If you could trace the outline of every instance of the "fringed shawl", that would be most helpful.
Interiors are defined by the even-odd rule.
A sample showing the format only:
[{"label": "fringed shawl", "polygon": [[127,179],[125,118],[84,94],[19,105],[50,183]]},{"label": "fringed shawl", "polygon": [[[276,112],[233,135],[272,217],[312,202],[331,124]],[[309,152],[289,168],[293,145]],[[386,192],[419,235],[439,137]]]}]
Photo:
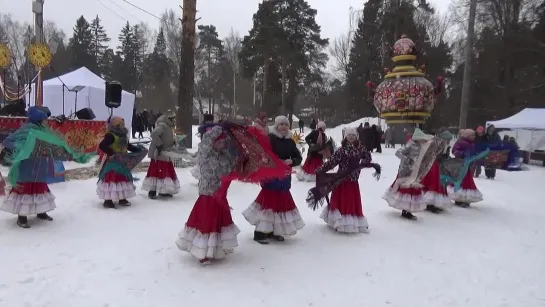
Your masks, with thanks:
[{"label": "fringed shawl", "polygon": [[78,152],[74,150],[59,136],[47,128],[31,124],[27,124],[14,133],[12,140],[14,145],[11,157],[12,166],[8,175],[8,181],[11,185],[15,185],[20,176],[20,165],[24,160],[33,159],[39,159],[50,158],[59,161],[74,161],[78,163],[87,163],[96,154],[87,154]]}]

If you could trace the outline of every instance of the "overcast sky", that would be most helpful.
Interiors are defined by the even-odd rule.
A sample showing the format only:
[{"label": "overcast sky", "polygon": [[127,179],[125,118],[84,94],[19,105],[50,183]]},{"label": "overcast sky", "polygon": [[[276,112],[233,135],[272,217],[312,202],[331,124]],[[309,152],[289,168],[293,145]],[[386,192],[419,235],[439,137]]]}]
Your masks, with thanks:
[{"label": "overcast sky", "polygon": [[[123,0],[45,0],[44,13],[44,19],[55,21],[59,27],[65,31],[69,38],[72,34],[72,29],[77,18],[82,15],[89,20],[99,15],[110,37],[115,38],[127,20],[132,23],[146,22],[153,28],[158,28],[159,22],[156,18],[133,7]],[[252,17],[262,0],[197,0],[197,17],[201,18],[197,24],[212,24],[217,27],[220,37],[226,36],[232,28],[241,35],[245,35],[252,26]],[[362,9],[364,1],[360,0],[307,0],[313,8],[318,10],[317,21],[322,29],[322,36],[331,39],[347,31],[349,24],[348,18],[351,7],[355,9]],[[10,13],[16,20],[32,22],[31,0],[0,0],[0,13]],[[180,7],[182,0],[175,1],[171,0],[126,0],[129,2],[147,11],[156,16],[160,16],[166,9],[172,9],[181,13]],[[440,11],[445,12],[450,0],[431,0],[432,4]]]}]

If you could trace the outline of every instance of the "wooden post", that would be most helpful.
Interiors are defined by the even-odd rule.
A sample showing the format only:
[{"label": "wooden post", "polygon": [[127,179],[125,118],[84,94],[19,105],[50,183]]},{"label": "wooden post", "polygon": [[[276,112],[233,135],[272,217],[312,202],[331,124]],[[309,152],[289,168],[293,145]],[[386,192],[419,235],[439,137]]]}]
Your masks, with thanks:
[{"label": "wooden post", "polygon": [[469,109],[469,104],[471,81],[472,58],[473,54],[474,36],[474,32],[476,12],[477,0],[471,0],[470,4],[469,13],[468,27],[467,32],[467,37],[465,49],[465,58],[463,79],[462,92],[462,99],[460,107],[459,125],[459,129],[463,129],[467,128],[467,121]]},{"label": "wooden post", "polygon": [[192,129],[192,123],[194,103],[193,104],[194,88],[194,73],[195,65],[194,60],[195,56],[196,0],[183,0],[182,17],[182,37],[181,52],[180,71],[179,86],[177,120],[177,127],[181,128],[186,137],[186,147],[191,149],[193,136]]},{"label": "wooden post", "polygon": [[[43,12],[44,0],[35,0],[32,4],[32,10],[35,15],[35,23],[34,27],[35,31],[35,43],[44,43],[43,32]],[[43,75],[41,69],[38,72],[36,84],[36,93],[35,106],[43,106]]]}]

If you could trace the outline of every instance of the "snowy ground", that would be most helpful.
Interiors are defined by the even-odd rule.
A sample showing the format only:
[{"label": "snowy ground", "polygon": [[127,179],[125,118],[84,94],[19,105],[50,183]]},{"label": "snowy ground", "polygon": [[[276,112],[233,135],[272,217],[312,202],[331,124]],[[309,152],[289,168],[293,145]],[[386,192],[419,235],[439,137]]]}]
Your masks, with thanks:
[{"label": "snowy ground", "polygon": [[[319,218],[319,213],[309,210],[304,200],[311,184],[294,181],[292,192],[307,226],[302,231],[285,242],[262,246],[252,241],[253,229],[240,214],[260,191],[258,186],[237,183],[230,188],[229,197],[234,219],[241,230],[238,249],[225,260],[203,268],[188,254],[179,251],[174,243],[197,197],[196,182],[185,168],[177,171],[183,185],[181,193],[172,200],[150,201],[139,187],[132,207],[115,210],[104,210],[95,193],[96,179],[50,185],[59,206],[51,215],[56,219],[51,224],[31,219],[32,229],[16,227],[14,215],[0,213],[0,307],[106,307],[253,306],[303,307],[367,306],[434,307],[460,306],[469,307],[524,307],[545,306],[545,215],[543,182],[545,168],[531,167],[530,171],[513,173],[499,172],[496,180],[477,179],[477,183],[486,199],[469,209],[456,208],[441,215],[421,213],[415,222],[404,220],[379,197],[394,179],[398,164],[391,148],[372,156],[384,167],[383,178],[377,182],[371,176],[372,170],[363,171],[360,181],[365,212],[371,227],[370,235],[340,235],[329,230]],[[338,139],[341,130],[333,129],[328,132]]]}]

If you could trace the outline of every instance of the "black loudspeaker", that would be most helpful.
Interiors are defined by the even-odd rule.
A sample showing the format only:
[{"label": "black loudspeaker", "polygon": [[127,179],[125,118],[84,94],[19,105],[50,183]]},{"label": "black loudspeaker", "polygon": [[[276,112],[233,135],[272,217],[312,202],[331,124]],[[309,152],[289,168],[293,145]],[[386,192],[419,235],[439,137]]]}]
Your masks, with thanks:
[{"label": "black loudspeaker", "polygon": [[92,120],[96,118],[95,114],[94,113],[91,108],[83,108],[75,113],[75,114],[78,119],[85,120]]},{"label": "black loudspeaker", "polygon": [[122,97],[122,93],[123,89],[121,84],[117,82],[106,82],[105,105],[109,108],[116,108],[120,106],[121,104]]},{"label": "black loudspeaker", "polygon": [[50,117],[51,116],[51,112],[49,108],[48,107],[40,106],[36,106],[36,108],[43,112],[48,116],[46,117]]}]

